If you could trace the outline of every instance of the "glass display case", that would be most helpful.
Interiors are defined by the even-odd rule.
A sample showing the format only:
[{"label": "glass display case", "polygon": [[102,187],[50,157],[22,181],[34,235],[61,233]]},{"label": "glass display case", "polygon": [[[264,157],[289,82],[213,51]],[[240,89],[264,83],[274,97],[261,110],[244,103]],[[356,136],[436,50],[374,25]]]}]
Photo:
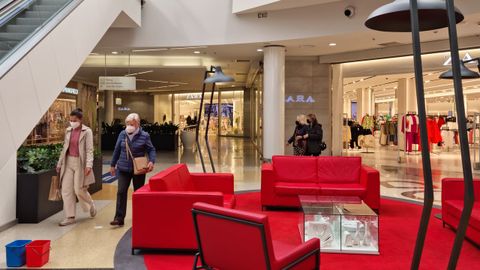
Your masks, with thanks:
[{"label": "glass display case", "polygon": [[304,242],[314,238],[319,238],[321,242],[321,252],[340,253],[369,254],[379,254],[379,226],[378,215],[363,202],[360,198],[352,197],[305,195],[299,196],[303,212],[303,221],[299,226]]}]

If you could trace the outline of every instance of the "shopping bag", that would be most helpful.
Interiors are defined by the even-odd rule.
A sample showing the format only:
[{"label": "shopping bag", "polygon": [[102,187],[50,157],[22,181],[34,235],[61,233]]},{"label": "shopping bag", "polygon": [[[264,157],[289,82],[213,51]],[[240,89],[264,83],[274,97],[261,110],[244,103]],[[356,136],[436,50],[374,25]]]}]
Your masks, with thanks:
[{"label": "shopping bag", "polygon": [[62,200],[61,193],[59,176],[57,175],[53,176],[52,175],[48,200],[51,201],[60,201]]}]

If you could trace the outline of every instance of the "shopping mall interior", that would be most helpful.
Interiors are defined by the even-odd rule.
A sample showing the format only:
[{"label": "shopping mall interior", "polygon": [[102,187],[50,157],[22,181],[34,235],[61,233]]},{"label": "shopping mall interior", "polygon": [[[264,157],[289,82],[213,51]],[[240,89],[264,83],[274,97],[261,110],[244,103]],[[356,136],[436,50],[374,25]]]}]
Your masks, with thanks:
[{"label": "shopping mall interior", "polygon": [[480,144],[480,4],[474,0],[381,0],[175,0],[0,0],[0,119],[5,129],[0,134],[0,181],[0,246],[0,268],[39,267],[46,269],[431,269],[480,269],[480,179]]}]

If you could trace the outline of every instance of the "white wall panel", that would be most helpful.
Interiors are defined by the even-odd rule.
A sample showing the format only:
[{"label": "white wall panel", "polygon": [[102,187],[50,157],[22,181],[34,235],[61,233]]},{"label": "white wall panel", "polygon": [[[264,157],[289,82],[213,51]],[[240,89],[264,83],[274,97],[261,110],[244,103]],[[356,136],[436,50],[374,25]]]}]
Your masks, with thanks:
[{"label": "white wall panel", "polygon": [[[11,155],[15,150],[14,146],[13,137],[11,131],[9,122],[7,119],[4,109],[2,100],[0,97],[0,123],[4,123],[3,124],[6,128],[6,130],[3,130],[0,134],[0,140],[2,149],[0,152],[0,171]],[[0,184],[2,180],[2,178],[1,177],[0,180]]]},{"label": "white wall panel", "polygon": [[[9,124],[12,132],[16,147],[20,146],[40,118],[41,114],[40,108],[34,83],[28,62],[24,59],[13,68],[0,82],[0,96],[2,100]],[[46,68],[42,66],[37,68]]]},{"label": "white wall panel", "polygon": [[[38,45],[28,56],[29,66],[36,89],[39,102],[40,110],[42,113],[46,112],[54,100],[60,93],[64,86],[60,81],[60,77],[54,49],[51,40],[49,40]],[[42,66],[50,68],[37,68]]]},{"label": "white wall panel", "polygon": [[10,152],[10,156],[8,160],[4,166],[0,170],[0,183],[2,188],[0,190],[0,226],[6,225],[16,219],[16,172],[16,152]]}]

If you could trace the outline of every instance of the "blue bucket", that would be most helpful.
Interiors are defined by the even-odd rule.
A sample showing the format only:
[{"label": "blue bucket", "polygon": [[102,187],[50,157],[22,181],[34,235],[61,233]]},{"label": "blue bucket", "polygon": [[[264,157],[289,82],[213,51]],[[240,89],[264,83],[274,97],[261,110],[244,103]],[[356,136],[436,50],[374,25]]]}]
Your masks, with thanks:
[{"label": "blue bucket", "polygon": [[24,247],[32,241],[30,240],[17,240],[15,241],[10,243],[6,245],[6,249],[7,265],[9,267],[20,267],[26,264],[26,247]]}]

